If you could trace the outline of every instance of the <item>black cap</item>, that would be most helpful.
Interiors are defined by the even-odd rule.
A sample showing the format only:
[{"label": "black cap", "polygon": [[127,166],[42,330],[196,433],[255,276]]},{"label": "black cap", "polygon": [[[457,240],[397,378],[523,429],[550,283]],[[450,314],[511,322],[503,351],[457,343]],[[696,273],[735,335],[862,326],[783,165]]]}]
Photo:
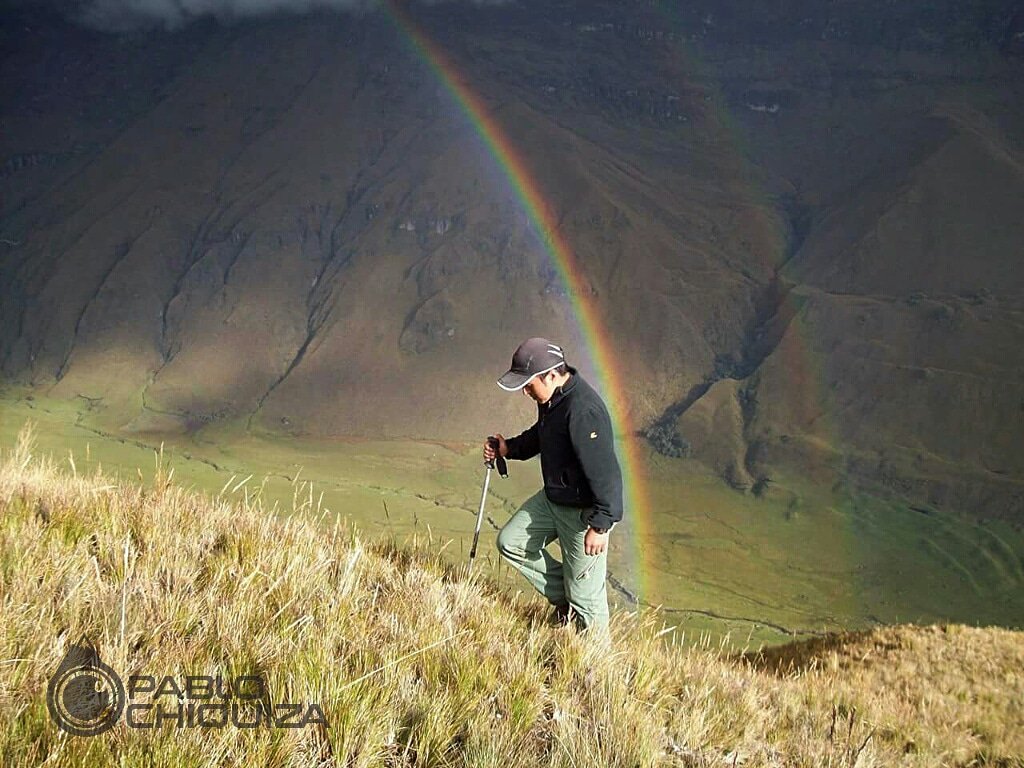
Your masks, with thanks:
[{"label": "black cap", "polygon": [[519,390],[535,377],[554,369],[559,365],[565,362],[562,348],[546,339],[538,337],[534,337],[526,340],[518,347],[513,356],[510,370],[503,375],[497,382],[500,387],[508,391],[515,391]]}]

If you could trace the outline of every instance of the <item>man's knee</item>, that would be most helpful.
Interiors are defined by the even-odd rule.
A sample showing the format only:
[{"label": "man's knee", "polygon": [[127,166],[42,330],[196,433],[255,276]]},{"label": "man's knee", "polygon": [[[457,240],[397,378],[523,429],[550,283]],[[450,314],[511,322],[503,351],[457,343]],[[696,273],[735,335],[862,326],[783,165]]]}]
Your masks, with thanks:
[{"label": "man's knee", "polygon": [[508,525],[499,530],[497,537],[497,547],[500,554],[507,559],[512,560],[522,559],[525,554],[522,544],[514,534]]}]

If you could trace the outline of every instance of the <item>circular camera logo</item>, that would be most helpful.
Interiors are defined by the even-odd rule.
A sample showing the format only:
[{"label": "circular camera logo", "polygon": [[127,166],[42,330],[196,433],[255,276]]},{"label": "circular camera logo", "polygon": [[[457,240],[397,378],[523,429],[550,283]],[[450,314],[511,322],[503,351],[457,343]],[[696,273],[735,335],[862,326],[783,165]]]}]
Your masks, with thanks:
[{"label": "circular camera logo", "polygon": [[69,733],[80,736],[93,736],[106,732],[119,720],[125,705],[125,691],[121,680],[112,668],[100,661],[96,651],[84,645],[73,645],[48,683],[47,692],[47,705],[51,716],[60,728]]}]

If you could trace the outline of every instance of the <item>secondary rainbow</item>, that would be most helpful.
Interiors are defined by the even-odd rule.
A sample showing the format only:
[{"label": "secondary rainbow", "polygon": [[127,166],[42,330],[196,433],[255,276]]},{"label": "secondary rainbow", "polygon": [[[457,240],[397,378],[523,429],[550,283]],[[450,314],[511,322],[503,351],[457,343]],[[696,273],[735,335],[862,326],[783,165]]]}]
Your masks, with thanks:
[{"label": "secondary rainbow", "polygon": [[490,112],[483,100],[474,92],[449,55],[401,8],[390,2],[385,4],[393,20],[454,99],[507,178],[537,230],[557,272],[565,286],[618,435],[622,438],[618,453],[623,473],[626,514],[630,516],[633,533],[630,555],[636,568],[637,583],[628,585],[642,601],[652,596],[652,572],[640,553],[651,551],[653,528],[648,490],[644,475],[638,433],[626,407],[628,394],[616,365],[616,357],[598,310],[586,289],[588,284],[572,248],[562,233],[537,181],[521,153]]}]

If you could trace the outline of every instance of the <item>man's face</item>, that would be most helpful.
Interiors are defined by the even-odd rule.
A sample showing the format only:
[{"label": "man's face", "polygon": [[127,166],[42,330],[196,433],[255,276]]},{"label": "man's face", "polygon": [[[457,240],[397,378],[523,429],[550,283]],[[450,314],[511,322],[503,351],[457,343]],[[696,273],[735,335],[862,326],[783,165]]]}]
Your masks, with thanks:
[{"label": "man's face", "polygon": [[538,376],[534,378],[523,387],[523,392],[537,402],[542,404],[547,402],[551,397],[558,386],[554,383],[557,378],[554,372],[549,372]]}]

